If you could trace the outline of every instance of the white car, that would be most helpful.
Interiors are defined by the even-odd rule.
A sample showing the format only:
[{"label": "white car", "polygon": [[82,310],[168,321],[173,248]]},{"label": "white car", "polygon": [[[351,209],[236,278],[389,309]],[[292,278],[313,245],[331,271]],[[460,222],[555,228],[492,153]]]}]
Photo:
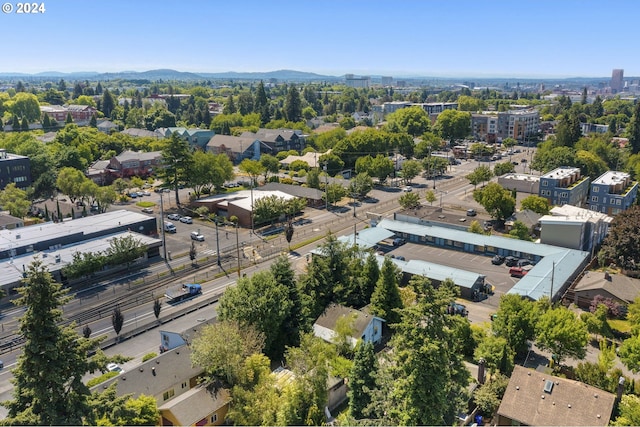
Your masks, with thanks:
[{"label": "white car", "polygon": [[411,186],[407,186],[403,188],[403,191],[406,192],[412,192],[413,188]]},{"label": "white car", "polygon": [[114,372],[123,373],[124,371],[118,364],[114,363],[109,363],[107,366],[107,370],[110,372]]},{"label": "white car", "polygon": [[192,224],[193,222],[192,217],[186,216],[179,218],[180,223],[181,222],[187,224]]},{"label": "white car", "polygon": [[181,215],[177,214],[169,214],[168,217],[168,219],[173,220],[179,220],[181,219]]},{"label": "white car", "polygon": [[192,231],[190,235],[192,240],[199,241],[201,242],[205,240],[205,236],[200,233],[196,231]]}]

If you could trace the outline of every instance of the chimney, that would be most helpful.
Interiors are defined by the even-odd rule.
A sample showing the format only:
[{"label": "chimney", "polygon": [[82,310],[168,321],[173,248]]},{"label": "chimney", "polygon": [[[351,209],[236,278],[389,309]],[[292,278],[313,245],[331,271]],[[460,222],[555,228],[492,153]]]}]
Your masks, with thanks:
[{"label": "chimney", "polygon": [[478,379],[479,384],[483,385],[485,381],[485,359],[481,358],[478,362],[478,376],[477,381]]},{"label": "chimney", "polygon": [[616,400],[619,402],[621,399],[623,393],[624,387],[625,379],[622,375],[621,377],[620,375],[616,393]]},{"label": "chimney", "polygon": [[607,272],[605,272],[604,276],[605,280],[610,281],[611,281],[611,275]]}]

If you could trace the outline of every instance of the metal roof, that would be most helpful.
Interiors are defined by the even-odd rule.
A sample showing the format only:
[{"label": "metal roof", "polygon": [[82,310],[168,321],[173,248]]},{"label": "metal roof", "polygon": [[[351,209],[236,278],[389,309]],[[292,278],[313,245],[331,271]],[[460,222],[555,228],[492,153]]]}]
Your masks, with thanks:
[{"label": "metal roof", "polygon": [[[474,272],[463,270],[442,265],[420,260],[409,260],[403,264],[396,263],[404,272],[416,275],[421,275],[439,282],[450,279],[458,286],[471,289],[477,283],[479,279],[483,279],[485,276]],[[379,256],[379,258],[384,258]]]}]

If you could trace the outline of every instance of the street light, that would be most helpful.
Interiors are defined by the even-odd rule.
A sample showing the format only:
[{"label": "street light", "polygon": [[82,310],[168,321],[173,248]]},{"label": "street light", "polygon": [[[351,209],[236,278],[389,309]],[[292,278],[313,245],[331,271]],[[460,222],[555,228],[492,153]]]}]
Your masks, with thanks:
[{"label": "street light", "polygon": [[218,216],[215,216],[214,219],[215,228],[216,232],[216,247],[217,259],[217,263],[218,267],[221,267],[221,262],[220,253],[219,242],[218,223]]},{"label": "street light", "polygon": [[167,259],[167,253],[166,242],[164,226],[164,222],[163,201],[163,192],[161,192],[160,195],[160,224],[162,240],[163,247],[163,251],[165,262]]}]

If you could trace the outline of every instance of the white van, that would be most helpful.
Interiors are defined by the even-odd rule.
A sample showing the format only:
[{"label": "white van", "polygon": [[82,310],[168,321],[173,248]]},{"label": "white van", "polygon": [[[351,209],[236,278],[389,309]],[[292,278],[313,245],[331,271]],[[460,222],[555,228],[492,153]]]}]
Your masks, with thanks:
[{"label": "white van", "polygon": [[164,231],[167,232],[172,233],[176,233],[177,231],[177,230],[174,224],[170,222],[164,222]]}]

